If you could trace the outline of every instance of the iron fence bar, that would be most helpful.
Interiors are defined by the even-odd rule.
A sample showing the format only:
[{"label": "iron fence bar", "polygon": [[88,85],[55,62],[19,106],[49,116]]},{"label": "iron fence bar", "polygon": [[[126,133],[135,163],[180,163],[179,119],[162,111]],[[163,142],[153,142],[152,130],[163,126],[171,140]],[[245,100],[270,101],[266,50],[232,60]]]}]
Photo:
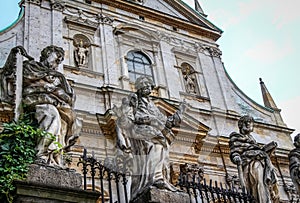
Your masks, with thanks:
[{"label": "iron fence bar", "polygon": [[209,194],[208,196],[208,191],[207,187],[208,187],[206,183],[206,179],[204,179],[204,187],[205,195],[207,199],[208,203],[210,201]]},{"label": "iron fence bar", "polygon": [[78,163],[77,164],[78,167],[81,163],[82,165],[83,180],[84,184],[83,184],[84,186],[84,190],[88,189],[87,188],[87,183],[86,185],[87,180],[87,176],[86,175],[88,171],[87,166],[87,152],[86,147],[85,149],[84,147],[83,154],[80,158]]},{"label": "iron fence bar", "polygon": [[193,191],[196,203],[198,203],[198,202],[197,195],[198,197],[196,188],[197,187],[196,182],[196,178],[194,173],[193,175],[193,179],[192,183]]},{"label": "iron fence bar", "polygon": [[231,198],[230,193],[226,184],[225,185],[225,189],[226,187],[225,192],[225,193],[229,201],[229,203],[232,203],[232,199]]},{"label": "iron fence bar", "polygon": [[217,196],[218,201],[221,201],[221,198],[219,192],[220,194],[220,189],[218,187],[217,181],[215,181],[215,192]]},{"label": "iron fence bar", "polygon": [[97,168],[99,171],[100,186],[101,194],[101,202],[103,203],[105,202],[104,197],[104,181],[103,183],[104,175],[104,167],[101,162],[97,162],[96,165],[97,163]]},{"label": "iron fence bar", "polygon": [[95,163],[97,162],[95,158],[94,157],[94,151],[92,151],[92,156],[89,161],[90,161],[91,174],[92,182],[92,191],[95,191],[95,176],[96,172],[95,167]]},{"label": "iron fence bar", "polygon": [[202,191],[201,182],[200,183],[200,179],[198,176],[198,181],[197,185],[199,193],[200,193],[201,201],[204,202]]},{"label": "iron fence bar", "polygon": [[224,191],[222,183],[220,183],[220,189],[222,197],[224,200],[225,203],[226,201],[225,191]]},{"label": "iron fence bar", "polygon": [[119,179],[120,179],[119,175],[121,175],[117,172],[114,173],[116,186],[117,192],[118,203],[120,203],[120,198],[119,183]]},{"label": "iron fence bar", "polygon": [[108,177],[107,178],[109,190],[110,203],[113,203],[112,198],[112,186],[111,182],[112,176],[111,178],[111,173],[110,169],[107,169],[107,173]]},{"label": "iron fence bar", "polygon": [[212,179],[210,179],[209,189],[212,197],[213,202],[215,202],[214,191],[212,184]]},{"label": "iron fence bar", "polygon": [[125,195],[125,203],[128,203],[127,188],[127,183],[126,174],[122,174],[123,182],[124,191]]}]

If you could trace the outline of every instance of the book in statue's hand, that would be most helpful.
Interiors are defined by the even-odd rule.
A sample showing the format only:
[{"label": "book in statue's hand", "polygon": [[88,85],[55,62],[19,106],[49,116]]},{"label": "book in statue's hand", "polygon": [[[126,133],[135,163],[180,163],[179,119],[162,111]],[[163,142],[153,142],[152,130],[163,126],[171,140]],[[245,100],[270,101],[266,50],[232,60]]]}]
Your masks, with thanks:
[{"label": "book in statue's hand", "polygon": [[270,154],[276,149],[277,145],[278,144],[274,141],[271,142],[263,146],[263,150],[268,153]]}]

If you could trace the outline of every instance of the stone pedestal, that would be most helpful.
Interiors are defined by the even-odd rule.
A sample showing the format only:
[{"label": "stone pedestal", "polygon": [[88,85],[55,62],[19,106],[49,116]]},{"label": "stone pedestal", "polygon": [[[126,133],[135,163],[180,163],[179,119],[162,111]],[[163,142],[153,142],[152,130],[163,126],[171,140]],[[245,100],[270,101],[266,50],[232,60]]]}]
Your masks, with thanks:
[{"label": "stone pedestal", "polygon": [[132,203],[180,203],[190,203],[190,199],[188,194],[183,192],[172,192],[164,189],[164,190],[153,187],[149,187],[148,189],[131,202]]},{"label": "stone pedestal", "polygon": [[101,194],[97,192],[85,191],[81,189],[82,184],[82,180],[81,175],[72,170],[51,167],[44,165],[32,164],[29,169],[28,178],[24,181],[15,181],[17,198],[14,202],[19,203],[75,203],[95,203]]}]

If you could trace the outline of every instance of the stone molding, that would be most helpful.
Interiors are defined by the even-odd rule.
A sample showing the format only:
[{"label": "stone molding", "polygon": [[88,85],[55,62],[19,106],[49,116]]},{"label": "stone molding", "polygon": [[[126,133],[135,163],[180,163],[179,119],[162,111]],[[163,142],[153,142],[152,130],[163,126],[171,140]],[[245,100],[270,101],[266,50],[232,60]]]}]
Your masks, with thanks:
[{"label": "stone molding", "polygon": [[25,0],[25,3],[32,3],[40,6],[41,4],[41,0]]}]

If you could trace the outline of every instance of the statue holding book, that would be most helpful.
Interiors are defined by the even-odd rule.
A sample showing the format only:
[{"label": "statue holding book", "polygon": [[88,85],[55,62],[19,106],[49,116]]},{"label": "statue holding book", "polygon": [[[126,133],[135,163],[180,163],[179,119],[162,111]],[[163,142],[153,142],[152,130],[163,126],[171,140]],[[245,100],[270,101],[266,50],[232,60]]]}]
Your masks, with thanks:
[{"label": "statue holding book", "polygon": [[177,188],[170,184],[169,179],[169,148],[176,136],[171,129],[176,126],[179,126],[186,107],[185,102],[181,103],[178,109],[173,115],[167,116],[160,111],[151,100],[150,95],[153,89],[154,84],[151,78],[142,76],[136,80],[135,85],[137,92],[131,94],[122,100],[122,105],[119,107],[114,106],[113,110],[117,116],[117,146],[120,151],[132,158],[131,177],[132,182],[131,187],[131,199],[133,199],[151,186],[161,189],[165,189],[171,191],[177,191]]},{"label": "statue holding book", "polygon": [[277,143],[273,141],[263,146],[259,145],[251,134],[253,131],[254,119],[249,116],[242,116],[238,122],[239,132],[240,133],[234,132],[230,134],[230,139],[229,143],[230,147],[230,157],[232,162],[237,165],[241,186],[246,188],[249,193],[255,198],[256,202],[260,203],[264,203],[279,202],[278,189],[278,183],[276,174],[275,169],[270,160],[270,155],[273,153],[277,146]]}]

